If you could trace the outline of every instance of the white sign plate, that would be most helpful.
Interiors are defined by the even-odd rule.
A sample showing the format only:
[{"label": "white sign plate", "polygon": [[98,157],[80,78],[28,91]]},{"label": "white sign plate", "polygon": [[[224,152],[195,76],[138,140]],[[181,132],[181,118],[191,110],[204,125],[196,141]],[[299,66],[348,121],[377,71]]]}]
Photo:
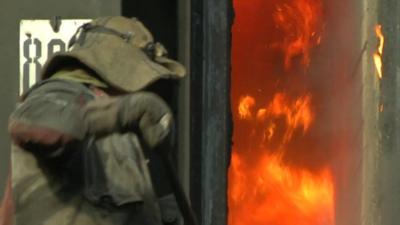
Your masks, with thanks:
[{"label": "white sign plate", "polygon": [[20,43],[19,41],[20,53],[19,92],[21,94],[25,92],[25,91],[39,80],[40,72],[47,59],[55,53],[61,51],[66,51],[68,46],[69,41],[79,26],[90,21],[87,19],[70,19],[66,20],[61,20],[61,25],[58,32],[54,32],[49,20],[21,20],[20,25]]}]

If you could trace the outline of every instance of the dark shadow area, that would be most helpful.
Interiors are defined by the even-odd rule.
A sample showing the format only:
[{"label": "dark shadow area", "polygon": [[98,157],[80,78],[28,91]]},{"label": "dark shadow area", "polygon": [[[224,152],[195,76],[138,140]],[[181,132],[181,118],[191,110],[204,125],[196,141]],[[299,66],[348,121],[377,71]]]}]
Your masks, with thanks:
[{"label": "dark shadow area", "polygon": [[[121,11],[123,16],[128,17],[136,17],[150,30],[153,35],[155,42],[161,42],[166,48],[170,57],[176,60],[177,56],[178,41],[177,20],[177,0],[148,0],[144,1],[134,0],[121,0]],[[153,176],[153,181],[156,192],[160,197],[172,192],[169,186],[169,182],[164,173],[164,166],[158,154],[150,154],[150,170],[152,174],[157,174],[157,176]],[[171,106],[176,116],[177,109],[177,105]],[[160,90],[159,85],[155,84],[151,86],[158,86],[154,89]],[[169,96],[172,98],[175,96]]]},{"label": "dark shadow area", "polygon": [[177,58],[177,39],[178,41],[177,32],[177,0],[148,0],[144,1],[132,0],[122,0],[121,4],[122,15],[128,17],[136,17],[143,22],[145,26],[149,28],[152,33],[154,37],[155,41],[160,42],[166,47],[168,51],[170,56],[175,59]]}]

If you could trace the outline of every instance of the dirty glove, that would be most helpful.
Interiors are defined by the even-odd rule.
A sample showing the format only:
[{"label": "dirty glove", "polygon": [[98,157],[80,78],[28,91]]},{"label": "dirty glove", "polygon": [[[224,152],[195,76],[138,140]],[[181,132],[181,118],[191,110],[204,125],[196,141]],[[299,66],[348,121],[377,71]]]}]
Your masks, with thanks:
[{"label": "dirty glove", "polygon": [[147,146],[152,149],[164,141],[169,135],[172,129],[173,121],[172,112],[166,103],[157,95],[149,92],[139,92],[119,97],[109,98],[102,98],[91,101],[84,107],[84,120],[88,129],[88,133],[97,136],[102,136],[116,132],[127,132],[131,131],[138,132]]}]

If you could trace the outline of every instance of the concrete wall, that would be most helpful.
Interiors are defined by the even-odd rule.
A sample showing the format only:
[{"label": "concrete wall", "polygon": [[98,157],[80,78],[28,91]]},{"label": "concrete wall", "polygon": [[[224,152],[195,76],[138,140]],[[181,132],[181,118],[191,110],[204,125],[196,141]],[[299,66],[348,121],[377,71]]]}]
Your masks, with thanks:
[{"label": "concrete wall", "polygon": [[116,15],[120,15],[121,9],[121,5],[120,0],[70,0],[66,1],[62,0],[0,0],[0,64],[0,100],[1,104],[0,109],[0,199],[3,194],[3,189],[8,172],[9,164],[9,150],[10,142],[7,130],[7,122],[8,116],[13,109],[16,101],[18,92],[19,48],[19,21],[22,19],[50,19],[56,16],[60,16],[66,19],[71,18],[93,18],[101,16]]},{"label": "concrete wall", "polygon": [[[399,100],[400,80],[400,68],[399,64],[400,56],[400,2],[397,0],[368,0],[363,2],[364,34],[364,40],[367,41],[368,45],[363,65],[364,105],[364,149],[363,178],[363,202],[362,219],[363,225],[396,225],[400,223],[400,178],[399,174],[400,168],[400,141],[399,137],[400,133],[400,104]],[[377,24],[382,24],[382,31],[385,36],[385,44],[383,52],[383,77],[380,81],[376,76],[372,58],[372,52],[376,51],[378,45],[374,29]]]},{"label": "concrete wall", "polygon": [[400,84],[400,41],[400,2],[397,0],[378,0],[378,15],[377,19],[378,23],[382,25],[382,30],[385,37],[385,46],[383,52],[383,77],[379,84],[379,104],[383,106],[383,110],[379,115],[379,147],[377,151],[377,163],[375,164],[377,169],[376,184],[376,197],[375,202],[376,216],[374,225],[395,225],[400,224],[400,178],[399,174],[400,168],[400,106],[399,96]]},{"label": "concrete wall", "polygon": [[[377,13],[378,1],[374,0],[362,1],[362,15],[363,19],[362,32],[362,45],[367,44],[363,55],[362,64],[363,101],[363,141],[363,152],[362,199],[361,222],[362,225],[379,225],[379,217],[377,189],[377,180],[378,176],[377,163],[378,165],[380,151],[379,140],[380,133],[378,129],[379,107],[379,80],[376,74],[372,57],[372,52],[376,51],[377,39],[374,34],[374,27],[377,23]],[[364,49],[363,45],[359,47]]]}]

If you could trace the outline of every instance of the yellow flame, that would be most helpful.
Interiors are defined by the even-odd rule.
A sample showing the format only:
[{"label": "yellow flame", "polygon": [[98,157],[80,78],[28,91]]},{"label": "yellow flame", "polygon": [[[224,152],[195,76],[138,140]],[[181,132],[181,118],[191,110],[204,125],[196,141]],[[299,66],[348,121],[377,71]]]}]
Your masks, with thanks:
[{"label": "yellow flame", "polygon": [[[269,149],[260,143],[251,148],[251,156],[244,148],[236,146],[232,154],[229,176],[230,183],[228,191],[230,210],[229,225],[262,225],[266,224],[283,225],[292,225],[296,224],[309,225],[335,225],[334,210],[334,198],[335,194],[333,177],[330,168],[323,168],[318,171],[311,171],[302,168],[292,167],[283,161],[283,150],[288,147],[287,143],[292,139],[296,129],[305,132],[310,128],[315,115],[312,111],[312,94],[305,94],[299,97],[293,98],[284,93],[276,93],[271,101],[264,108],[254,109],[257,100],[251,96],[247,96],[240,98],[238,107],[239,119],[254,121],[254,132],[262,132],[262,141],[270,144],[276,141],[280,142],[284,148]],[[250,109],[258,113],[253,118]],[[278,121],[282,121],[283,118],[284,123],[274,123]],[[250,139],[254,134],[248,134]]]},{"label": "yellow flame", "polygon": [[373,56],[379,79],[382,79],[383,74],[382,71],[382,59],[384,44],[385,40],[384,36],[382,32],[382,27],[381,25],[377,25],[375,28],[376,35],[379,39],[379,44],[377,53],[376,51]]},{"label": "yellow flame", "polygon": [[243,119],[251,119],[252,117],[251,109],[254,105],[255,104],[255,100],[253,97],[249,96],[245,96],[240,99],[240,100],[238,109],[240,118]]}]

